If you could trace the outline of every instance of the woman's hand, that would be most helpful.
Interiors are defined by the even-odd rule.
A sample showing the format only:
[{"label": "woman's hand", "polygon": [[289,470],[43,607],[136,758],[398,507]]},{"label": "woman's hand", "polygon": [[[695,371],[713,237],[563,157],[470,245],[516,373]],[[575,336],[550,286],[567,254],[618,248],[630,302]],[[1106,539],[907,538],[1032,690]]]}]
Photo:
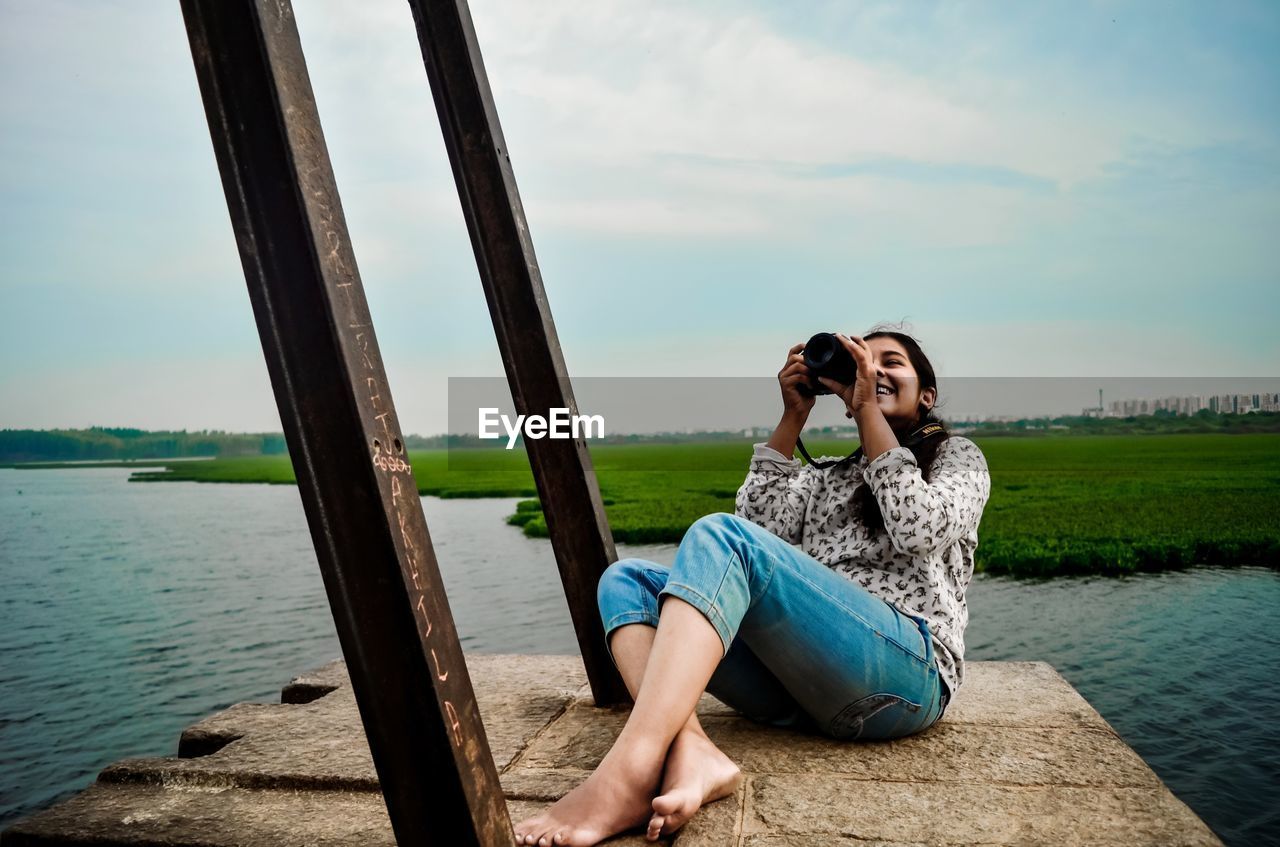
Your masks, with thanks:
[{"label": "woman's hand", "polygon": [[846,418],[856,418],[863,410],[877,409],[876,390],[877,376],[870,347],[860,336],[848,337],[840,333],[834,334],[852,355],[857,367],[857,375],[853,385],[844,385],[826,377],[819,377],[819,381],[843,400],[846,405]]},{"label": "woman's hand", "polygon": [[804,361],[801,352],[804,348],[804,342],[791,347],[786,363],[778,375],[784,406],[784,415],[802,420],[806,420],[816,401],[816,397],[800,393],[798,386],[810,384],[810,372]]}]

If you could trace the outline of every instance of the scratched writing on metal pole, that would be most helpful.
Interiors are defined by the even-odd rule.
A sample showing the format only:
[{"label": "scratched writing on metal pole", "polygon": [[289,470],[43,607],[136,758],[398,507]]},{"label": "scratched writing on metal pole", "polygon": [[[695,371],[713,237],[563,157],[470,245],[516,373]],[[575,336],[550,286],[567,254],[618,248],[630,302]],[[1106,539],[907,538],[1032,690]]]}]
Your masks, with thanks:
[{"label": "scratched writing on metal pole", "polygon": [[[436,678],[439,683],[447,683],[451,669],[442,665],[437,649],[429,643],[434,630],[421,571],[419,546],[415,542],[411,515],[406,510],[421,505],[406,496],[401,474],[411,474],[412,468],[403,456],[403,443],[392,420],[393,411],[384,384],[385,377],[375,362],[376,350],[371,347],[372,329],[366,306],[357,289],[353,291],[355,276],[354,270],[346,261],[343,238],[335,219],[335,211],[328,201],[329,193],[322,182],[312,192],[327,253],[321,258],[338,277],[335,287],[341,292],[341,306],[346,308],[346,329],[354,331],[354,344],[364,371],[366,397],[374,418],[381,429],[381,437],[373,439],[371,461],[376,468],[390,477],[391,504],[395,512],[413,592],[412,601],[425,649],[429,651]],[[462,725],[452,700],[442,699],[450,733],[455,745],[461,747],[463,743]]]}]

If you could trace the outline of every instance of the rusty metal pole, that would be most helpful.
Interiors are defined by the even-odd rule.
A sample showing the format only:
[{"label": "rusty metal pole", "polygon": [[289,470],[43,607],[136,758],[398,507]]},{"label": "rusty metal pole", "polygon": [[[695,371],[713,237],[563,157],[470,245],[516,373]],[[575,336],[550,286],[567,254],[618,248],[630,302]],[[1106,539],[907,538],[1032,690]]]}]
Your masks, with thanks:
[{"label": "rusty metal pole", "polygon": [[[554,407],[578,413],[541,277],[466,0],[409,0],[438,114],[516,410],[521,414],[548,415]],[[596,587],[601,573],[617,556],[585,439],[527,439],[525,443],[593,696],[598,705],[630,703],[630,696],[607,651],[596,601]]]},{"label": "rusty metal pole", "polygon": [[181,0],[195,67],[251,300],[305,510],[354,691],[397,842],[401,845],[511,845],[513,831],[442,583],[378,349],[322,133],[289,0]]}]

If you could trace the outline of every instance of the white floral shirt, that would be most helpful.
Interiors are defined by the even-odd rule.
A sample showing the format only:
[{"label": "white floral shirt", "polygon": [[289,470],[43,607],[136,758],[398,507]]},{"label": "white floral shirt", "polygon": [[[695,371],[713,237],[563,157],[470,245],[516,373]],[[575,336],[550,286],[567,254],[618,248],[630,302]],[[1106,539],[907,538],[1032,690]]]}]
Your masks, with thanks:
[{"label": "white floral shirt", "polygon": [[[736,495],[736,513],[770,531],[908,615],[925,619],[932,635],[938,669],[953,698],[963,681],[964,632],[969,618],[964,594],[973,575],[978,523],[990,493],[990,478],[985,458],[973,440],[953,435],[942,442],[926,483],[911,451],[904,447],[892,448],[869,462],[866,457],[824,470],[786,457],[762,443],[756,444],[748,475]],[[858,488],[869,483],[884,518],[885,529],[877,532],[864,524],[858,514]]]}]

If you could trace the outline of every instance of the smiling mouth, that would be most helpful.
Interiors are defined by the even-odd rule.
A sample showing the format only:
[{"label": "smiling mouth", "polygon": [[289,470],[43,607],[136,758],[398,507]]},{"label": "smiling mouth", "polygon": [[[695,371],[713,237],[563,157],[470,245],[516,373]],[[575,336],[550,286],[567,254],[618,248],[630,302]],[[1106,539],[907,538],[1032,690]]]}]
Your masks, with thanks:
[{"label": "smiling mouth", "polygon": [[883,386],[878,386],[876,390],[876,396],[890,396],[894,393],[892,389],[887,388]]}]

